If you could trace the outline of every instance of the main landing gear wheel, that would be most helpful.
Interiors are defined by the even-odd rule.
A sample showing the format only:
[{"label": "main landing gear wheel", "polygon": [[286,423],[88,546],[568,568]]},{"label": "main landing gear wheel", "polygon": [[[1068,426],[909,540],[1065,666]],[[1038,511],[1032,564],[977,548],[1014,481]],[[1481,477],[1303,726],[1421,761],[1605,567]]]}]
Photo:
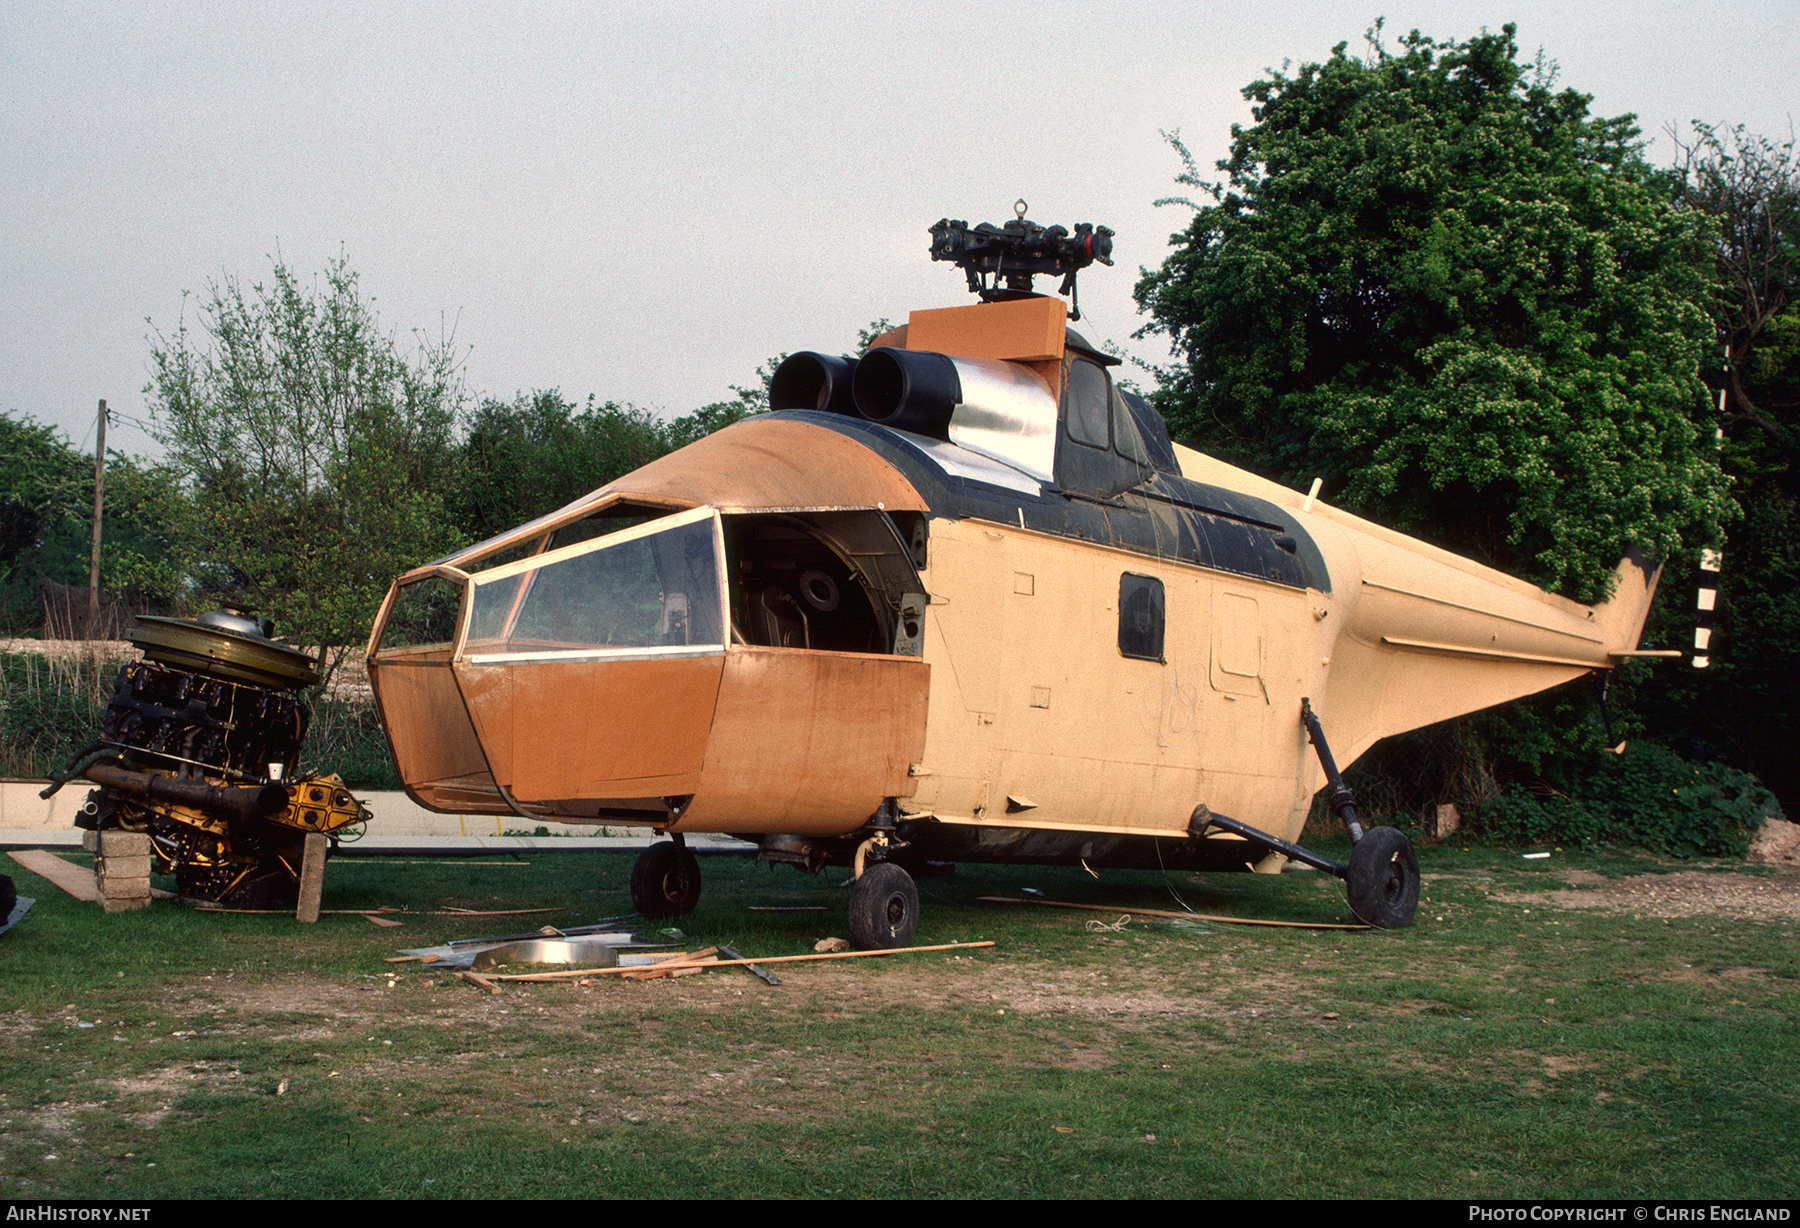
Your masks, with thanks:
[{"label": "main landing gear wheel", "polygon": [[644,851],[634,864],[630,884],[631,898],[638,913],[646,919],[657,920],[686,915],[694,909],[699,899],[701,884],[698,862],[694,855],[682,845],[670,842],[654,844]]},{"label": "main landing gear wheel", "polygon": [[917,927],[919,915],[919,899],[917,889],[910,875],[896,863],[882,862],[868,867],[852,884],[848,910],[851,943],[861,950],[878,950],[902,947],[909,943]]},{"label": "main landing gear wheel", "polygon": [[1378,827],[1369,830],[1352,850],[1346,884],[1348,899],[1353,912],[1361,921],[1378,928],[1397,928],[1410,924],[1417,909],[1419,886],[1419,869],[1415,851],[1405,835],[1392,827]]}]

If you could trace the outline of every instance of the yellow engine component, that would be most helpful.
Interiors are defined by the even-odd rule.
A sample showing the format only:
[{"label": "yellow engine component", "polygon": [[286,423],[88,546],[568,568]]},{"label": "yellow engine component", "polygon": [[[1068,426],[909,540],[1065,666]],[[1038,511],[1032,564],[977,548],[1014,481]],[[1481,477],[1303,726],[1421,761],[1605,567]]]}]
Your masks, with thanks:
[{"label": "yellow engine component", "polygon": [[369,813],[347,790],[340,775],[333,775],[295,781],[288,786],[289,804],[285,810],[269,816],[271,822],[303,831],[330,833],[356,822],[365,821],[370,817]]}]

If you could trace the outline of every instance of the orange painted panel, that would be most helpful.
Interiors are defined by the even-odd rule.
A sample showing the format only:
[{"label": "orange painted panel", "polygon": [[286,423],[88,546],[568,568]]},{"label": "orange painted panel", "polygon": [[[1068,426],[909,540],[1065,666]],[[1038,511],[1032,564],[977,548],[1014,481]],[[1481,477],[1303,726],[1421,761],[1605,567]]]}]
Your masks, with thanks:
[{"label": "orange painted panel", "polygon": [[860,826],[887,796],[912,796],[916,783],[908,769],[923,754],[930,667],[919,659],[761,647],[734,648],[727,656],[703,777],[691,808],[678,824],[679,830],[753,833],[839,834]]},{"label": "orange painted panel", "polygon": [[401,778],[409,788],[417,790],[438,782],[459,781],[476,787],[493,785],[487,762],[466,711],[449,664],[447,647],[435,661],[416,654],[401,663],[372,662],[370,676],[380,712],[392,745]]},{"label": "orange painted panel", "polygon": [[1040,362],[1061,360],[1064,350],[1066,308],[1059,297],[1034,298],[910,312],[906,336],[907,349],[976,358]]},{"label": "orange painted panel", "polygon": [[605,489],[634,498],[679,500],[690,506],[743,507],[863,507],[879,505],[888,510],[927,511],[923,498],[898,471],[857,440],[827,428],[789,419],[753,417],[706,437],[618,479]]},{"label": "orange painted panel", "polygon": [[611,799],[693,793],[698,785],[724,661],[720,655],[648,659],[457,664],[456,677],[496,777],[521,803],[570,798]]}]

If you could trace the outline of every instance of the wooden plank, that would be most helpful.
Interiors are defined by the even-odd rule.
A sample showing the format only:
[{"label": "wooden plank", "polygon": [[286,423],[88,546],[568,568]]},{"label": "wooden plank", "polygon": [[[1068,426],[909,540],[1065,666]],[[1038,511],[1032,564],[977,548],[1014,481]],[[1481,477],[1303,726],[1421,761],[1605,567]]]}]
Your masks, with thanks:
[{"label": "wooden plank", "polygon": [[75,899],[96,903],[101,897],[93,872],[89,868],[73,865],[45,849],[10,851],[9,856],[17,863],[48,881]]},{"label": "wooden plank", "polygon": [[[807,954],[790,956],[760,957],[756,959],[719,960],[705,966],[710,967],[744,966],[754,963],[758,965],[917,953],[976,948],[989,948],[996,945],[993,940],[917,947]],[[496,981],[559,981],[577,977],[596,977],[611,974],[621,974],[641,970],[635,967],[614,969],[609,968],[529,974],[496,975],[491,978]]]},{"label": "wooden plank", "polygon": [[305,923],[315,923],[319,919],[325,866],[330,847],[329,837],[319,832],[310,832],[305,836],[296,913],[296,920]]},{"label": "wooden plank", "polygon": [[1046,900],[991,896],[977,897],[984,902],[1027,904],[1137,916],[1242,925],[1323,930],[1363,930],[1372,928],[1365,924],[1317,923],[1251,919],[1168,910],[1133,908],[1114,905],[1093,905]]},{"label": "wooden plank", "polygon": [[629,969],[621,974],[621,979],[632,980],[644,980],[655,979],[702,970],[705,965],[718,963],[718,947],[711,947],[690,953],[675,953],[667,958],[658,958],[656,962],[649,965]]}]

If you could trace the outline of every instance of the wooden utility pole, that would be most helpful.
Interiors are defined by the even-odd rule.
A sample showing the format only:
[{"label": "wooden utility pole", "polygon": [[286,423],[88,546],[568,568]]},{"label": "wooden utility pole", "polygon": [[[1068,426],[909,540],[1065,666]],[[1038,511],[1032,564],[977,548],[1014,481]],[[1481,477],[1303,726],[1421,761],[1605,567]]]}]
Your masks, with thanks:
[{"label": "wooden utility pole", "polygon": [[98,405],[98,417],[93,520],[92,529],[88,602],[87,639],[96,638],[99,619],[99,582],[105,463],[105,446],[107,419],[106,400],[100,399]]}]

